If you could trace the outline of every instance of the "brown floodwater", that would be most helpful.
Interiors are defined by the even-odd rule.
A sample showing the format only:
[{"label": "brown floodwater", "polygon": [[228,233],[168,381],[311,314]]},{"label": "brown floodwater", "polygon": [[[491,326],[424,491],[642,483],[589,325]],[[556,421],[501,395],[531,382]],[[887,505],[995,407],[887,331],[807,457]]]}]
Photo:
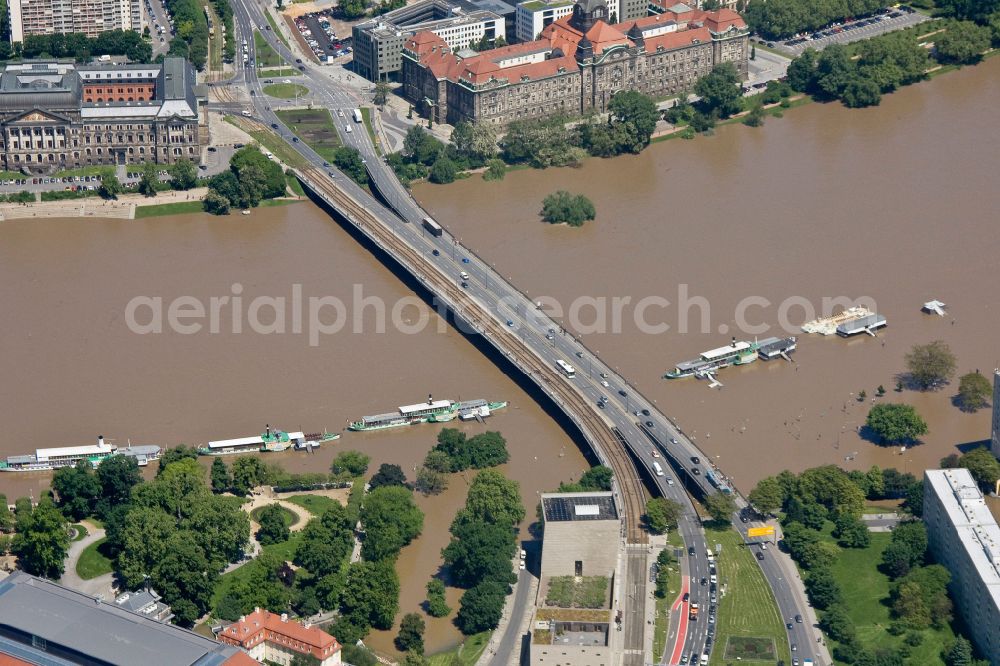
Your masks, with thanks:
[{"label": "brown floodwater", "polygon": [[[290,298],[294,284],[301,284],[303,298],[333,296],[350,303],[355,284],[391,305],[413,293],[321,210],[306,203],[223,219],[194,215],[137,220],[45,220],[0,222],[0,295],[5,323],[0,330],[0,402],[5,435],[0,444],[0,455],[32,452],[35,448],[90,443],[99,433],[119,443],[193,444],[260,433],[266,423],[289,430],[343,429],[348,420],[436,397],[507,399],[511,405],[482,424],[456,425],[471,433],[494,429],[506,436],[512,460],[504,470],[520,483],[528,516],[534,517],[537,494],[578,476],[588,466],[575,443],[537,403],[466,339],[445,325],[439,334],[435,317],[425,306],[408,305],[399,315],[404,322],[416,323],[423,311],[432,322],[419,334],[404,334],[391,327],[377,334],[374,310],[368,310],[363,333],[344,332],[320,337],[318,346],[310,346],[307,334],[292,334]],[[126,324],[125,305],[136,296],[162,297],[164,305],[184,294],[201,300],[233,294],[233,283],[240,283],[246,310],[255,296],[288,298],[286,335],[249,333],[232,334],[232,317],[220,316],[219,333],[135,335]],[[424,533],[400,555],[401,613],[419,610],[427,580],[438,570],[452,517],[463,504],[470,475],[453,475],[449,490],[438,497],[417,498],[426,515]],[[399,463],[411,478],[442,426],[426,425],[373,433],[349,433],[314,455],[290,452],[266,456],[293,471],[324,471],[338,450],[355,448],[372,456],[371,472],[384,462]],[[45,490],[50,474],[0,474],[0,490],[11,499]],[[435,651],[456,643],[461,636],[448,619],[428,618],[427,649]],[[370,643],[391,652],[393,632],[373,632]],[[450,589],[452,605],[457,609],[457,591]],[[135,316],[146,323],[148,313]]]},{"label": "brown floodwater", "polygon": [[[754,130],[738,125],[722,127],[714,136],[656,144],[637,156],[587,160],[580,168],[514,171],[501,182],[483,183],[477,176],[448,186],[420,185],[415,193],[435,217],[533,297],[552,296],[566,312],[577,297],[665,297],[672,306],[648,308],[645,321],[671,325],[663,334],[640,329],[626,306],[620,333],[593,331],[583,339],[680,424],[745,492],[765,475],[829,463],[846,467],[893,466],[918,474],[961,445],[986,439],[990,430],[988,410],[966,415],[951,404],[958,381],[938,392],[892,391],[910,346],[941,338],[956,352],[959,374],[1000,366],[1000,306],[994,278],[1000,249],[1000,193],[996,179],[1000,141],[995,110],[1000,104],[1000,58],[889,94],[876,109],[848,110],[837,104],[810,104]],[[781,360],[722,370],[720,390],[693,379],[667,381],[660,377],[676,363],[742,336],[736,324],[737,304],[749,297],[765,297],[771,306],[749,308],[746,319],[772,327],[760,336],[779,335],[779,306],[788,299],[803,300],[819,311],[824,297],[871,297],[890,324],[877,338],[828,338],[801,335],[795,366]],[[884,399],[914,404],[930,425],[922,444],[904,452],[865,441],[857,433],[880,383],[890,392]],[[542,224],[538,215],[543,197],[558,188],[587,194],[596,205],[597,219],[580,229]],[[689,308],[688,333],[681,333],[680,284],[709,304],[709,325],[702,330],[700,308]],[[920,313],[921,304],[935,298],[949,304],[946,318]],[[791,307],[784,317],[797,325],[805,320],[802,307]],[[594,322],[593,309],[582,309],[581,324]],[[868,392],[865,405],[854,399],[860,390]]]}]

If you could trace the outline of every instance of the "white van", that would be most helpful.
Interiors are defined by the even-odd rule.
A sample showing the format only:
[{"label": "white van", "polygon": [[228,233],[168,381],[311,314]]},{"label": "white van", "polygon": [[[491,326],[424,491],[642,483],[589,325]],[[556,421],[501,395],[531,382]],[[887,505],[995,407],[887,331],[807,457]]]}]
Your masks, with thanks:
[{"label": "white van", "polygon": [[658,462],[654,462],[653,465],[655,472],[658,477],[662,477],[664,476],[664,472],[661,466]]},{"label": "white van", "polygon": [[345,132],[347,133],[351,133],[352,131],[352,129],[350,125],[345,125]]}]

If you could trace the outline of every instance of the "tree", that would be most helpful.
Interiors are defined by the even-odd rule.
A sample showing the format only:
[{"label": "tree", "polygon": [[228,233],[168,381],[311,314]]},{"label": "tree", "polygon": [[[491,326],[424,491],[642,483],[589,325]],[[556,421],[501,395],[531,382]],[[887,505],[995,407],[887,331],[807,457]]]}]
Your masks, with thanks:
[{"label": "tree", "polygon": [[52,481],[52,487],[58,498],[58,505],[66,516],[74,520],[79,520],[93,513],[95,505],[101,493],[101,486],[90,463],[86,460],[82,460],[72,467],[63,467],[57,470]]},{"label": "tree", "polygon": [[973,662],[973,652],[971,643],[962,636],[958,636],[948,651],[945,656],[945,663],[949,666],[972,666]]},{"label": "tree", "polygon": [[96,470],[96,475],[101,487],[99,504],[103,503],[109,508],[114,505],[127,503],[130,498],[132,488],[142,482],[142,477],[135,456],[115,455],[103,460]]},{"label": "tree", "polygon": [[374,490],[380,487],[389,486],[399,486],[408,487],[407,481],[404,473],[399,465],[383,463],[380,466],[378,471],[371,479],[369,483],[370,490]]},{"label": "tree", "polygon": [[289,527],[286,521],[286,510],[276,503],[265,506],[260,512],[258,518],[259,527],[256,538],[264,546],[287,541],[290,535]]},{"label": "tree", "polygon": [[700,105],[709,113],[717,112],[723,119],[741,111],[742,91],[740,85],[740,76],[733,64],[727,62],[715,66],[710,73],[702,77],[696,82],[694,91],[701,99]]},{"label": "tree", "polygon": [[222,493],[228,491],[232,484],[232,480],[230,476],[229,471],[224,461],[221,457],[216,457],[213,461],[210,472],[211,486],[214,493]]},{"label": "tree", "polygon": [[744,118],[742,123],[750,127],[758,127],[763,125],[766,114],[762,102],[754,104],[749,113]]},{"label": "tree", "polygon": [[799,92],[810,92],[815,84],[817,53],[813,48],[806,48],[798,57],[794,58],[788,66],[787,73],[788,84],[795,90]]},{"label": "tree", "polygon": [[496,628],[499,623],[504,604],[504,600],[510,589],[508,585],[494,581],[486,581],[466,591],[460,601],[460,608],[455,622],[464,635],[469,635]]},{"label": "tree", "polygon": [[837,641],[845,643],[852,642],[856,636],[856,632],[855,627],[843,605],[839,604],[834,604],[827,609],[820,620],[819,625],[830,637]]},{"label": "tree", "polygon": [[[391,628],[398,609],[399,580],[392,561],[369,562],[363,561],[350,564],[348,568],[347,583],[344,588],[341,609],[342,615],[354,626],[365,628],[362,633],[367,633],[367,627],[373,627],[385,630]],[[349,640],[351,635],[340,639]]]},{"label": "tree", "polygon": [[157,476],[161,475],[170,464],[186,459],[198,460],[198,453],[196,448],[182,445],[173,448],[169,448],[164,451],[159,460],[158,465]]},{"label": "tree", "polygon": [[378,666],[379,663],[375,655],[362,645],[348,644],[344,638],[340,638],[340,634],[336,635],[344,642],[342,649],[342,658],[344,662],[357,666]]},{"label": "tree", "polygon": [[16,532],[11,545],[11,552],[18,557],[18,565],[29,574],[54,579],[61,577],[64,570],[64,561],[68,552],[70,540],[65,517],[52,503],[48,498],[43,498],[35,508],[29,511],[18,512],[15,525]]},{"label": "tree", "polygon": [[873,80],[859,76],[855,76],[847,82],[842,91],[840,96],[843,104],[849,108],[861,108],[879,105],[881,98],[881,93],[880,86]]},{"label": "tree", "polygon": [[926,530],[922,523],[914,521],[900,523],[893,532],[892,540],[882,553],[882,567],[889,576],[894,579],[900,578],[908,574],[913,567],[922,564],[925,557],[927,545],[927,537]]},{"label": "tree", "polygon": [[424,641],[425,623],[422,617],[416,613],[407,613],[401,620],[400,628],[395,640],[395,645],[399,650],[404,652],[413,651],[420,655],[424,654]]},{"label": "tree", "polygon": [[312,519],[306,525],[302,531],[299,545],[292,561],[297,565],[305,568],[318,579],[340,570],[342,563],[351,552],[354,541],[354,527],[345,507],[339,504],[331,506],[321,517]]},{"label": "tree", "polygon": [[822,610],[841,602],[842,596],[840,588],[831,571],[828,567],[819,567],[810,571],[806,581],[806,588],[810,602],[817,608]]},{"label": "tree", "polygon": [[956,360],[948,345],[939,339],[925,345],[915,345],[905,357],[910,379],[920,388],[924,390],[935,387],[947,382],[954,373],[956,366]]},{"label": "tree", "polygon": [[428,166],[434,163],[444,148],[442,143],[418,124],[410,128],[404,138],[403,154],[413,161]]},{"label": "tree", "polygon": [[373,103],[381,107],[384,107],[388,100],[389,95],[391,91],[391,88],[387,82],[383,80],[376,81],[373,98]]},{"label": "tree", "polygon": [[164,545],[164,557],[153,567],[151,579],[155,588],[172,608],[176,623],[182,626],[189,627],[209,609],[211,599],[218,577],[218,572],[209,562],[201,548],[183,533],[174,533]]},{"label": "tree", "polygon": [[446,184],[454,182],[458,173],[458,168],[456,164],[442,152],[432,165],[430,173],[430,181],[437,184]]},{"label": "tree", "polygon": [[178,190],[188,190],[196,186],[198,177],[196,166],[192,161],[186,158],[181,158],[167,169],[170,175],[172,187]]},{"label": "tree", "polygon": [[[426,454],[424,462],[425,467],[436,472],[447,473],[455,471],[452,467],[452,463],[450,451],[452,446],[450,435],[445,437],[446,432],[451,431],[461,436],[461,442],[465,440],[464,434],[452,428],[445,428],[439,433],[438,440],[438,445]],[[443,437],[450,443],[445,444],[448,448],[442,448]]]},{"label": "tree", "polygon": [[748,498],[752,506],[758,511],[764,514],[771,514],[781,508],[784,502],[784,492],[781,485],[775,477],[764,477],[755,487],[750,493]]},{"label": "tree", "polygon": [[988,407],[992,399],[992,388],[989,381],[978,372],[966,374],[960,377],[957,401],[962,411],[974,412],[981,408]]},{"label": "tree", "polygon": [[442,551],[442,556],[449,569],[449,574],[454,585],[469,588],[485,580],[494,580],[506,583],[511,579],[511,561],[516,549],[515,535],[511,527],[474,520],[452,527],[453,539]]},{"label": "tree", "polygon": [[496,132],[492,124],[484,123],[470,123],[466,121],[461,121],[455,125],[451,138],[451,142],[458,154],[464,156],[474,165],[482,164],[494,157],[497,153]]},{"label": "tree", "polygon": [[137,191],[147,197],[155,196],[157,192],[158,175],[155,163],[147,163],[142,166],[140,180],[137,186]]},{"label": "tree", "polygon": [[983,52],[990,48],[991,34],[989,27],[980,26],[970,21],[961,21],[950,24],[943,34],[935,36],[935,46],[936,56],[939,61],[946,64],[973,64],[982,59]]},{"label": "tree", "polygon": [[352,450],[346,450],[340,452],[334,459],[331,465],[332,472],[337,475],[347,475],[355,477],[364,475],[367,471],[370,460],[370,457],[360,452]]},{"label": "tree", "polygon": [[420,492],[426,495],[434,495],[439,494],[447,488],[447,479],[445,475],[426,466],[422,466],[417,469],[415,484],[415,488]]},{"label": "tree", "polygon": [[210,188],[202,200],[204,211],[210,214],[217,215],[228,215],[231,205],[229,199],[213,189]]},{"label": "tree", "polygon": [[127,511],[117,540],[120,551],[116,564],[116,569],[127,589],[135,589],[142,585],[154,567],[166,554],[166,543],[177,529],[175,519],[158,508],[136,506]]},{"label": "tree", "polygon": [[962,455],[958,462],[959,466],[968,469],[979,485],[986,492],[991,492],[1000,476],[1000,463],[988,448],[979,447],[971,450]]},{"label": "tree", "polygon": [[433,617],[443,617],[447,615],[452,611],[446,602],[444,582],[437,578],[432,578],[428,583],[426,587],[427,593],[427,605],[428,613]]},{"label": "tree", "polygon": [[110,173],[103,176],[101,180],[101,184],[98,190],[99,195],[105,199],[116,200],[118,194],[122,193],[123,187],[115,174]]},{"label": "tree", "polygon": [[851,515],[843,514],[838,516],[835,522],[835,529],[832,535],[838,539],[838,544],[843,547],[850,548],[867,548],[870,544],[870,534],[868,529],[863,522]]},{"label": "tree", "polygon": [[249,517],[241,508],[242,501],[236,498],[213,495],[202,486],[196,499],[192,501],[186,518],[180,522],[179,527],[188,534],[191,539],[201,547],[210,564],[221,570],[224,566],[241,558],[250,539],[251,533]]},{"label": "tree", "polygon": [[736,510],[736,505],[732,495],[721,492],[717,492],[706,497],[704,501],[704,505],[706,509],[715,521],[729,523],[732,519],[732,515]]},{"label": "tree", "polygon": [[483,175],[483,179],[487,181],[503,180],[506,174],[506,164],[499,158],[489,159],[486,165],[487,169]]},{"label": "tree", "polygon": [[913,406],[904,404],[884,403],[872,407],[866,419],[866,426],[872,430],[883,442],[893,444],[913,441],[918,437],[928,432],[927,424],[919,415]]},{"label": "tree", "polygon": [[630,152],[637,153],[649,144],[650,138],[660,117],[659,112],[653,99],[637,91],[627,90],[618,93],[613,96],[608,106],[612,124],[619,123],[624,127],[624,135],[627,139],[622,147]]},{"label": "tree", "polygon": [[472,518],[512,528],[523,520],[525,513],[517,482],[506,478],[503,474],[495,470],[485,470],[478,473],[469,488],[465,508],[459,514],[456,520]]},{"label": "tree", "polygon": [[579,482],[580,487],[585,491],[610,491],[612,487],[613,470],[605,465],[597,465],[583,473]]},{"label": "tree", "polygon": [[405,546],[418,536],[423,528],[423,514],[413,501],[413,494],[408,488],[395,485],[374,488],[365,498],[361,508],[360,519],[364,528],[365,535],[362,547],[362,555],[366,560],[374,561],[395,557],[401,548]]},{"label": "tree", "polygon": [[592,202],[583,195],[574,195],[562,189],[545,197],[541,214],[542,218],[547,222],[554,224],[566,223],[574,227],[581,227],[586,221],[595,219],[596,211]]},{"label": "tree", "polygon": [[677,502],[663,497],[656,497],[647,501],[645,514],[647,526],[653,533],[662,534],[671,528],[676,528],[680,517],[683,513],[683,506]]},{"label": "tree", "polygon": [[232,490],[235,495],[240,496],[246,496],[252,488],[262,484],[264,479],[264,466],[260,459],[252,456],[240,457],[234,460],[232,467]]}]

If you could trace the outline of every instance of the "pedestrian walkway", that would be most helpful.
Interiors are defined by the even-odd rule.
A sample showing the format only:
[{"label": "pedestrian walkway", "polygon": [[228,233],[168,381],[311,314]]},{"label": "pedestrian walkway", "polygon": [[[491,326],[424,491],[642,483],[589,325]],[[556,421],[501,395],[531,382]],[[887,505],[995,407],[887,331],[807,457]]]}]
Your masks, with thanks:
[{"label": "pedestrian walkway", "polygon": [[105,599],[110,599],[114,597],[114,573],[108,573],[95,578],[84,580],[78,574],[76,568],[83,551],[89,546],[106,537],[105,529],[98,527],[90,521],[85,520],[80,522],[87,530],[89,534],[79,541],[71,542],[64,565],[64,572],[58,583],[66,587],[93,596],[100,596]]}]

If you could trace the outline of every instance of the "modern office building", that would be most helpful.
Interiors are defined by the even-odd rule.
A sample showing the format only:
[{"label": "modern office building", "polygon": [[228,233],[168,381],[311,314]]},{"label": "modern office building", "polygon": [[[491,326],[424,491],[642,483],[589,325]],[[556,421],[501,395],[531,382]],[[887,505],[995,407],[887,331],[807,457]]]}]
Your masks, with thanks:
[{"label": "modern office building", "polygon": [[512,26],[515,8],[499,0],[424,0],[387,13],[374,19],[357,24],[353,27],[354,72],[372,81],[389,78],[400,70],[402,49],[406,39],[417,32],[428,31],[438,35],[455,51],[464,49],[484,38],[491,40],[501,37],[508,39],[507,29],[508,17]]},{"label": "modern office building", "polygon": [[142,31],[144,24],[143,0],[80,0],[73,2],[62,0],[10,0],[8,9],[12,42],[23,42],[27,35],[44,35],[58,33],[83,33],[90,37],[94,37],[103,32],[117,29]]},{"label": "modern office building", "polygon": [[546,26],[539,39],[473,54],[456,53],[443,39],[429,32],[421,32],[408,39],[403,48],[402,91],[419,112],[440,123],[487,122],[502,126],[516,120],[606,112],[612,96],[619,91],[636,90],[657,99],[692,89],[696,81],[722,62],[732,62],[745,79],[748,70],[749,30],[741,17],[731,10],[701,11],[680,3],[664,13],[616,25],[608,24],[609,10],[604,0],[578,0],[571,14]]},{"label": "modern office building", "polygon": [[1000,457],[1000,369],[996,369],[993,377],[994,387],[993,393],[992,416],[991,450],[995,456]]},{"label": "modern office building", "polygon": [[0,664],[46,666],[96,665],[140,666],[254,666],[255,662],[237,647],[227,645],[101,600],[21,572],[16,572],[0,582]]},{"label": "modern office building", "polygon": [[257,607],[252,614],[243,617],[219,633],[219,638],[222,642],[243,648],[254,660],[288,666],[296,656],[312,657],[318,666],[337,666],[341,665],[341,647],[334,637],[318,628],[289,619],[286,614],[278,615]]},{"label": "modern office building", "polygon": [[950,593],[974,643],[981,654],[994,664],[1000,663],[1000,529],[974,479],[966,468],[925,470],[923,516],[928,532],[929,548],[936,562],[947,568],[951,575]]},{"label": "modern office building", "polygon": [[195,70],[184,58],[169,57],[161,64],[110,65],[106,64],[83,65],[59,61],[29,61],[8,64],[0,72],[0,155],[3,170],[42,174],[75,167],[153,162],[172,163],[184,157],[198,162],[202,144],[208,140],[195,90]]},{"label": "modern office building", "polygon": [[530,42],[538,38],[545,27],[557,20],[572,13],[575,0],[528,0],[518,4],[515,17],[515,33],[518,42]]},{"label": "modern office building", "polygon": [[541,496],[544,526],[544,535],[541,568],[541,577],[562,576],[609,576],[616,566],[618,549],[617,545],[621,538],[621,523],[611,492],[586,492],[582,493],[548,493]]}]

